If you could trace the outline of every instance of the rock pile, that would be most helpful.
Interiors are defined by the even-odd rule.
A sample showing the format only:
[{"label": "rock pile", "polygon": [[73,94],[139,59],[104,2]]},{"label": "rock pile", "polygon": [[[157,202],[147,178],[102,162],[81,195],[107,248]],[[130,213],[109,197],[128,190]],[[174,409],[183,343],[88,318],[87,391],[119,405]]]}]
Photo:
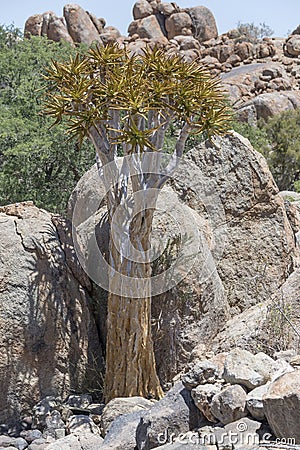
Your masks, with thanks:
[{"label": "rock pile", "polygon": [[191,448],[215,449],[254,446],[273,445],[281,439],[283,443],[300,444],[299,424],[300,416],[300,370],[296,364],[300,364],[300,356],[288,357],[289,352],[278,353],[274,359],[261,352],[254,354],[236,347],[228,353],[208,354],[209,359],[195,361],[181,377],[181,381],[177,378],[173,386],[160,401],[148,400],[138,397],[113,399],[107,405],[93,404],[91,395],[72,395],[64,402],[54,397],[46,397],[33,408],[32,415],[23,419],[23,430],[11,437],[8,433],[0,435],[0,448],[4,447],[33,450],[118,450],[149,450],[155,448],[168,449]]},{"label": "rock pile", "polygon": [[158,0],[138,0],[133,7],[133,19],[128,28],[128,37],[122,36],[116,28],[105,25],[105,20],[94,15],[75,4],[65,5],[63,18],[58,18],[52,11],[32,16],[25,23],[25,37],[44,35],[55,41],[65,40],[73,44],[82,43],[89,45],[94,42],[101,44],[116,42],[127,47],[132,53],[140,53],[146,46],[163,48],[167,54],[178,54],[188,61],[199,60],[208,67],[213,75],[223,75],[224,83],[240,119],[254,124],[258,118],[267,118],[282,111],[299,107],[300,67],[300,36],[298,27],[287,39],[273,38],[264,38],[256,41],[240,34],[239,30],[231,30],[219,36],[214,16],[208,8],[202,6],[182,8],[173,2],[169,3]]},{"label": "rock pile", "polygon": [[24,36],[28,38],[31,36],[45,36],[49,39],[57,42],[63,40],[73,44],[83,43],[90,46],[94,41],[100,44],[105,44],[111,42],[115,42],[120,36],[119,31],[115,28],[110,26],[106,26],[106,21],[102,18],[98,18],[94,15],[86,11],[78,5],[74,4],[68,4],[64,7],[63,18],[59,17],[52,11],[48,11],[42,14],[37,14],[28,18],[25,24]]}]

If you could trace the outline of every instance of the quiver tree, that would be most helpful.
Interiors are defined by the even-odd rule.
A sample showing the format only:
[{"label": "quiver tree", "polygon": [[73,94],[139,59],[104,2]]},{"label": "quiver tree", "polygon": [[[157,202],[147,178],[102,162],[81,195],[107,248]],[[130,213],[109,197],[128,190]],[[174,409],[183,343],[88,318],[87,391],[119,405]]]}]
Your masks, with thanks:
[{"label": "quiver tree", "polygon": [[[81,142],[87,136],[94,144],[99,172],[103,178],[107,192],[107,205],[110,224],[108,305],[105,392],[106,400],[119,396],[161,397],[162,392],[156,371],[151,332],[151,271],[149,253],[153,216],[158,192],[176,168],[184,151],[185,144],[190,133],[198,134],[206,132],[208,137],[226,132],[228,125],[229,113],[219,79],[213,77],[196,62],[186,63],[178,56],[168,56],[158,49],[146,49],[142,55],[133,55],[119,45],[91,48],[86,55],[78,55],[64,63],[53,62],[47,77],[49,84],[46,107],[46,113],[56,119],[55,124],[65,119],[70,134],[78,137]],[[163,168],[161,155],[166,132],[173,122],[179,130],[174,152]],[[125,157],[121,166],[117,162],[117,157],[120,153]]]}]

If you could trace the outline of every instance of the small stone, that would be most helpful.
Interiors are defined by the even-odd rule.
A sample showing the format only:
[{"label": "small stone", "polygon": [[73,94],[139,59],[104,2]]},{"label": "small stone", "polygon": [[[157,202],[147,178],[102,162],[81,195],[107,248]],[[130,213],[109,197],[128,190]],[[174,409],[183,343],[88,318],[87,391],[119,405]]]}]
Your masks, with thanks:
[{"label": "small stone", "polygon": [[205,360],[199,362],[195,364],[189,372],[182,377],[182,382],[186,388],[190,390],[201,384],[209,383],[213,383],[218,379],[219,373],[217,365],[213,363],[209,360]]},{"label": "small stone", "polygon": [[41,431],[37,429],[32,429],[34,430],[30,430],[22,431],[20,434],[20,436],[25,439],[28,443],[30,443],[36,440],[36,439],[40,439],[42,437],[42,433]]},{"label": "small stone", "polygon": [[66,400],[66,404],[72,407],[85,409],[91,405],[93,400],[91,395],[87,394],[83,394],[85,395],[71,395],[69,396],[67,402]]},{"label": "small stone", "polygon": [[266,384],[258,387],[254,389],[247,394],[246,400],[247,408],[250,413],[255,419],[260,420],[264,420],[265,418],[265,414],[262,400],[263,396],[267,391],[268,389],[269,383]]},{"label": "small stone", "polygon": [[213,423],[218,422],[214,416],[211,411],[211,403],[213,398],[216,394],[220,393],[222,388],[220,384],[205,384],[203,385],[198,385],[196,388],[192,389],[191,394],[195,404],[201,412],[209,421]]}]

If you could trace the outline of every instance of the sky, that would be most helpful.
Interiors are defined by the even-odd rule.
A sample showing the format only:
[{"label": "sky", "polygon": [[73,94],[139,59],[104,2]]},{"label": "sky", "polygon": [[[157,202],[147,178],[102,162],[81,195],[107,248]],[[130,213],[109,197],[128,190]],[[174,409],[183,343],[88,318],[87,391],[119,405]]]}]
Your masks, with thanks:
[{"label": "sky", "polygon": [[[250,23],[254,22],[257,25],[264,22],[274,31],[274,36],[279,37],[285,37],[300,24],[300,0],[194,0],[177,0],[177,4],[182,7],[187,7],[203,5],[209,8],[213,13],[217,23],[219,35],[237,26],[238,22],[245,23]],[[11,0],[13,1],[2,0],[0,11],[0,24],[5,25],[13,24],[23,30],[26,19],[33,14],[42,13],[52,9],[58,16],[62,16],[63,6],[68,3],[68,0]],[[104,17],[108,25],[112,25],[118,28],[122,34],[127,35],[127,29],[129,24],[132,20],[132,8],[135,2],[131,0],[78,0],[78,4],[98,17]]]}]

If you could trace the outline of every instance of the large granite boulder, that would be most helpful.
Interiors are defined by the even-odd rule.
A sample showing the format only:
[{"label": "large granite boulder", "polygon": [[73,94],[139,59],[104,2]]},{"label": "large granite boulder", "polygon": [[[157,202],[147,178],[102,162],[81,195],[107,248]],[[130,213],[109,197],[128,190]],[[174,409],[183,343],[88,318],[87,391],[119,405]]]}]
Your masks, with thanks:
[{"label": "large granite boulder", "polygon": [[195,6],[197,7],[188,8],[186,12],[190,15],[192,22],[193,34],[196,39],[200,42],[207,41],[218,36],[218,32],[216,22],[214,17],[212,13],[209,9],[204,6]]},{"label": "large granite boulder", "polygon": [[282,285],[293,268],[293,253],[296,249],[295,237],[287,216],[284,204],[264,157],[253,149],[249,141],[236,133],[224,137],[216,138],[214,143],[208,141],[199,145],[188,153],[182,162],[172,186],[180,196],[181,200],[203,217],[205,206],[202,201],[212,195],[223,205],[226,230],[219,228],[219,240],[213,251],[214,257],[218,262],[217,270],[226,292],[228,301],[232,309],[232,313],[236,313],[265,300]]},{"label": "large granite boulder", "polygon": [[42,32],[43,19],[43,15],[41,14],[36,14],[32,16],[31,16],[26,20],[24,30],[24,35],[27,39],[31,36],[41,36]]},{"label": "large granite boulder", "polygon": [[183,12],[179,12],[174,14],[173,14],[169,17],[166,18],[165,25],[167,33],[168,39],[171,39],[179,35],[192,35],[192,21],[188,13]]},{"label": "large granite boulder", "polygon": [[78,5],[74,4],[67,4],[64,8],[64,15],[67,25],[68,31],[74,42],[79,43],[83,43],[89,45],[95,42],[102,42],[98,31],[91,18],[87,12],[82,8]]},{"label": "large granite boulder", "polygon": [[138,20],[135,20],[129,25],[128,32],[130,36],[137,35],[142,39],[146,38],[147,39],[160,39],[164,38],[164,34],[161,27],[156,15],[151,15]]},{"label": "large granite boulder", "polygon": [[153,9],[149,2],[146,0],[139,0],[134,4],[133,9],[133,14],[134,20],[137,20],[142,19],[153,14]]},{"label": "large granite boulder", "polygon": [[68,223],[28,202],[4,207],[0,207],[0,406],[0,423],[17,420],[22,415],[28,413],[34,404],[47,395],[58,396],[65,396],[71,389],[78,390],[88,389],[91,381],[99,386],[99,379],[95,375],[101,368],[101,348],[95,323],[90,311],[91,301],[91,284],[79,265],[73,251]]}]

